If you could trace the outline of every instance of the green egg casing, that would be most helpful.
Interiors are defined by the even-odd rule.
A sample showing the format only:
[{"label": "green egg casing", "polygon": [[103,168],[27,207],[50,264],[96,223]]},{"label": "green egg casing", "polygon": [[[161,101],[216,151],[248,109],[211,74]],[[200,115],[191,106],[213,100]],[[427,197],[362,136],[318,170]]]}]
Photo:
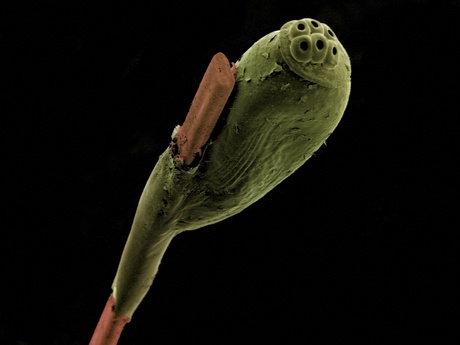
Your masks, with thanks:
[{"label": "green egg casing", "polygon": [[[173,237],[183,231],[197,229],[235,215],[262,197],[295,171],[318,150],[337,126],[345,110],[350,93],[351,73],[350,60],[345,50],[329,26],[309,18],[287,22],[282,28],[263,37],[247,50],[236,63],[237,70],[236,83],[225,124],[214,141],[209,143],[203,150],[203,155],[194,167],[185,167],[175,156],[174,145],[169,146],[160,157],[142,193],[133,223],[112,288],[118,312],[131,317],[152,283],[163,255]],[[178,126],[172,133],[173,143]]]}]

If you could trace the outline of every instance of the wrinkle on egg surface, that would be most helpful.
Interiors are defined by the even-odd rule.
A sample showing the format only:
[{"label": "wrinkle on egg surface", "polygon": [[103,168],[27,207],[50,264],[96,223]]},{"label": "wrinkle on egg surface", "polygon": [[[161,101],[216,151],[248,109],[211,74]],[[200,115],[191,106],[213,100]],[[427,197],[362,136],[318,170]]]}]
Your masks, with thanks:
[{"label": "wrinkle on egg surface", "polygon": [[183,231],[194,230],[221,221],[238,213],[258,200],[298,169],[316,152],[338,125],[347,105],[351,84],[350,60],[345,50],[329,27],[314,19],[301,19],[286,23],[282,28],[263,37],[247,50],[236,63],[236,83],[226,107],[228,111],[216,139],[206,144],[191,165],[184,165],[184,160],[178,159],[174,149],[179,125],[174,129],[171,143],[160,157],[149,178],[140,199],[130,234],[128,238],[112,288],[116,302],[116,312],[131,318],[152,283],[164,254],[172,238]]},{"label": "wrinkle on egg surface", "polygon": [[191,215],[194,211],[189,210],[181,222],[190,227],[196,219],[196,227],[216,222],[237,213],[259,199],[295,171],[318,150],[337,126],[345,110],[349,98],[351,69],[349,57],[330,27],[316,20],[307,18],[288,22],[282,28],[263,37],[247,50],[237,62],[236,88],[225,124],[215,141],[206,148],[202,159],[192,181],[193,185],[186,204],[200,213],[199,219]]}]

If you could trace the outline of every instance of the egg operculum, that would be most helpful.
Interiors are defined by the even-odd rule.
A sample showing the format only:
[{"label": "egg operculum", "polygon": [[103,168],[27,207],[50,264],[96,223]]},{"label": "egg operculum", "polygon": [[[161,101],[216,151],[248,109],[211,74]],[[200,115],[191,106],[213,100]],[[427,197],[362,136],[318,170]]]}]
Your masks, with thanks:
[{"label": "egg operculum", "polygon": [[292,71],[304,78],[328,86],[334,84],[335,73],[340,61],[341,55],[344,51],[334,32],[325,24],[313,19],[307,18],[290,21],[283,25],[280,31],[280,50],[283,58]]}]

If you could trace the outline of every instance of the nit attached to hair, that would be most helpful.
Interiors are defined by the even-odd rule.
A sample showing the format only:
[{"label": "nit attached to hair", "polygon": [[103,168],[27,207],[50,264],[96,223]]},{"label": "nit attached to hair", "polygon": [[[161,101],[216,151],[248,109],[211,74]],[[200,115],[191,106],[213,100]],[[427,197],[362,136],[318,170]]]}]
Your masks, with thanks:
[{"label": "nit attached to hair", "polygon": [[[124,328],[146,295],[157,274],[162,259],[170,243],[177,235],[217,223],[237,214],[259,200],[303,165],[322,146],[341,120],[349,99],[351,84],[351,62],[344,48],[323,23],[309,18],[286,22],[280,29],[262,37],[246,50],[236,62],[231,64],[222,52],[215,54],[205,73],[182,126],[175,126],[170,141],[156,163],[140,197],[129,235],[112,286],[112,292],[104,308],[89,345],[116,345]],[[219,119],[222,125],[215,129]],[[215,132],[215,140],[209,138]]]}]

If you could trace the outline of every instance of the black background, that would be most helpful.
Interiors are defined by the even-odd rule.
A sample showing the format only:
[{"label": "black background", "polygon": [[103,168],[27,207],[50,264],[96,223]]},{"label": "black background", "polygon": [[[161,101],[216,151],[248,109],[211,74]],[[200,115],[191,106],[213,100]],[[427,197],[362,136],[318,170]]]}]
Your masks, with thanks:
[{"label": "black background", "polygon": [[176,237],[168,250],[154,284],[122,334],[119,344],[337,344],[347,341],[355,344],[402,343],[452,344],[460,325],[456,297],[458,293],[455,232],[458,227],[458,173],[459,31],[460,5],[454,1],[236,1],[207,5],[203,2],[99,1],[42,1],[31,4],[0,5],[0,63],[3,196],[4,223],[1,230],[0,321],[0,345],[87,344],[106,302],[139,197],[150,171],[169,142],[174,125],[181,124],[211,56],[221,50],[233,62],[261,36],[280,28],[288,20],[311,17],[331,25],[352,59],[352,93],[344,118],[328,141],[312,159],[264,198],[236,216],[215,225]]}]

